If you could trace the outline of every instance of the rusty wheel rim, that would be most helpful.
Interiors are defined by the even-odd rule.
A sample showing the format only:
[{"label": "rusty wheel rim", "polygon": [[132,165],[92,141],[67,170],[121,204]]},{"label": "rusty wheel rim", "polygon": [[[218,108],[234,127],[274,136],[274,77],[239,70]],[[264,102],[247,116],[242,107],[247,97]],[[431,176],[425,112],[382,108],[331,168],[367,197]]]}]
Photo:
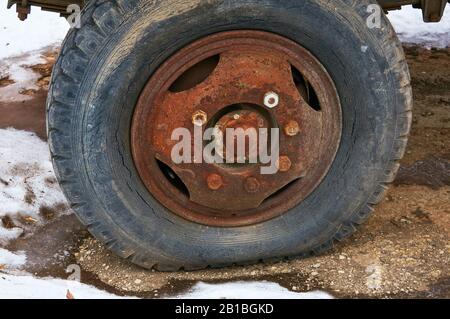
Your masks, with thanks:
[{"label": "rusty wheel rim", "polygon": [[[162,64],[150,79],[143,90],[136,106],[131,129],[131,143],[134,162],[141,179],[152,196],[173,213],[185,219],[199,224],[222,227],[234,227],[256,224],[282,215],[303,201],[320,183],[330,169],[338,148],[342,130],[341,109],[336,89],[326,70],[314,56],[298,44],[282,36],[260,31],[231,31],[211,35],[195,42],[180,50]],[[186,128],[193,134],[195,125],[201,126],[203,131],[210,126],[227,126],[231,127],[254,126],[280,129],[280,157],[277,164],[279,168],[278,174],[260,175],[261,163],[232,166],[224,164],[191,163],[175,164],[170,157],[172,148],[179,142],[170,138],[175,128]],[[270,109],[264,102],[270,92],[275,92],[279,98],[277,106]]]}]

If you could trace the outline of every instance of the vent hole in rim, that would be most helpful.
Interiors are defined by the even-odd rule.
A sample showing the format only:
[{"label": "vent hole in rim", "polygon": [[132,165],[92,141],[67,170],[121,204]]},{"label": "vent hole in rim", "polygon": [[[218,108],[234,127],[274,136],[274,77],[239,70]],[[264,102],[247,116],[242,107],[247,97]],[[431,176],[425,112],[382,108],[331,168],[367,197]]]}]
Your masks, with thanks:
[{"label": "vent hole in rim", "polygon": [[321,106],[319,100],[315,91],[312,85],[306,79],[303,75],[295,66],[291,65],[291,69],[293,80],[300,94],[310,107],[316,111],[321,111]]},{"label": "vent hole in rim", "polygon": [[174,81],[169,89],[170,92],[176,93],[185,91],[193,88],[201,83],[207,79],[212,73],[216,68],[220,60],[220,55],[215,55],[201,61],[193,66],[187,70]]},{"label": "vent hole in rim", "polygon": [[292,181],[274,193],[270,195],[265,199],[264,199],[263,203],[264,203],[274,198],[279,195],[285,191],[286,191],[292,187],[293,187],[295,183],[301,179],[303,178],[301,177]]},{"label": "vent hole in rim", "polygon": [[190,198],[190,194],[188,189],[184,183],[181,179],[169,166],[157,159],[155,159],[158,165],[158,166],[163,174],[170,183],[184,195],[188,198]]}]

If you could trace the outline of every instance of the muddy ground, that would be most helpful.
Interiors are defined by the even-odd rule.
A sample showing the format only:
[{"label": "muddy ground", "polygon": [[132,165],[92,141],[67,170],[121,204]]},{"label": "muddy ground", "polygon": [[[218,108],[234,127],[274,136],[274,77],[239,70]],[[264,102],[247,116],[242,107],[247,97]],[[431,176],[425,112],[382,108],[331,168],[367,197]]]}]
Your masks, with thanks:
[{"label": "muddy ground", "polygon": [[[397,179],[387,195],[385,201],[378,206],[375,213],[357,234],[337,245],[333,250],[325,255],[308,259],[250,266],[192,272],[163,273],[143,270],[109,253],[100,243],[93,239],[73,215],[58,218],[28,237],[21,238],[9,244],[7,248],[13,251],[23,250],[27,252],[28,261],[24,269],[39,276],[67,277],[65,270],[69,264],[76,263],[82,267],[82,281],[121,295],[134,295],[142,297],[157,297],[176,294],[185,291],[197,281],[214,282],[241,280],[266,280],[276,282],[293,291],[324,290],[337,297],[428,298],[450,298],[450,49],[429,51],[418,47],[407,47],[406,51],[411,70],[415,104],[413,126],[409,146]],[[32,99],[24,102],[0,103],[0,127],[12,127],[36,132],[41,138],[45,139],[44,113],[46,92],[51,68],[55,54],[50,52],[46,55],[48,63],[34,67],[42,75],[38,83],[42,90],[26,92]],[[6,78],[0,81],[0,86],[9,85],[10,81]]]}]

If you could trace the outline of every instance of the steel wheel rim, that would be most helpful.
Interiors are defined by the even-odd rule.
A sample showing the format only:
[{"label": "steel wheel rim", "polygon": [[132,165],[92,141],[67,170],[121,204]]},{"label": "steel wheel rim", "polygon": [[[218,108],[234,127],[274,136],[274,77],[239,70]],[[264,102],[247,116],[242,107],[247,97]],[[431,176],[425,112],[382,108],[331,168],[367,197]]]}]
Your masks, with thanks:
[{"label": "steel wheel rim", "polygon": [[[186,46],[163,63],[146,84],[137,103],[132,122],[131,141],[134,162],[141,179],[152,196],[171,212],[185,219],[200,224],[219,227],[235,227],[256,224],[282,215],[297,205],[313,192],[327,174],[337,152],[342,132],[342,117],[338,94],[332,81],[326,70],[314,56],[295,42],[275,34],[259,31],[231,31],[211,35]],[[289,157],[290,169],[278,175],[279,181],[267,180],[255,173],[255,169],[244,168],[239,171],[240,178],[235,178],[236,173],[228,171],[233,168],[212,164],[205,165],[200,168],[178,166],[170,162],[167,155],[174,142],[169,141],[172,129],[180,126],[188,128],[195,112],[203,111],[210,122],[218,123],[229,114],[225,109],[236,104],[248,104],[255,108],[248,112],[251,118],[261,119],[250,112],[269,114],[262,117],[280,129],[280,155]],[[188,70],[206,60],[217,55],[221,56],[217,65],[209,76],[194,87],[178,92],[170,92],[170,88]],[[293,69],[299,71],[316,95],[321,111],[314,110],[310,104],[309,94],[295,82]],[[277,91],[280,97],[280,107],[269,109],[263,104],[265,93]],[[164,172],[161,164],[169,167],[185,185],[188,195],[171,181]],[[253,206],[264,197],[258,207]]]}]

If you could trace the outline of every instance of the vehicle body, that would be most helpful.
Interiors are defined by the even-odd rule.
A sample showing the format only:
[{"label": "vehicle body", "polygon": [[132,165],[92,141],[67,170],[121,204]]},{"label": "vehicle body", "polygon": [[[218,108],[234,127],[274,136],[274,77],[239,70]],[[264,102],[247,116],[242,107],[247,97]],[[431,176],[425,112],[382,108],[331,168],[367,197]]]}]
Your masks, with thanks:
[{"label": "vehicle body", "polygon": [[[371,214],[394,179],[405,151],[412,120],[412,94],[409,73],[402,47],[389,21],[373,0],[348,1],[300,0],[195,0],[189,1],[105,0],[8,0],[8,7],[16,4],[20,19],[25,19],[32,5],[66,15],[69,3],[83,7],[80,25],[69,32],[53,70],[47,105],[48,138],[56,175],[73,209],[92,234],[117,254],[143,267],[166,271],[199,269],[249,263],[322,253],[353,233]],[[263,131],[256,139],[277,155],[266,162],[261,154],[252,163],[249,148],[236,156],[234,146],[217,139],[229,129]],[[438,22],[442,17],[447,0],[379,0],[378,4],[387,12],[407,4],[422,9],[425,22]],[[379,25],[371,25],[369,20],[375,6],[379,12]],[[210,145],[214,147],[210,155],[215,161],[201,160]],[[273,164],[274,171],[263,173],[266,163]],[[186,134],[190,142],[179,147]],[[245,147],[249,135],[242,140]]]},{"label": "vehicle body", "polygon": [[[378,2],[384,10],[396,10],[401,8],[401,6],[408,5],[413,5],[415,8],[423,10],[424,22],[437,22],[441,19],[447,0],[378,0]],[[44,10],[54,11],[63,14],[67,14],[67,7],[71,4],[76,4],[83,7],[88,0],[39,0],[35,1],[23,0],[8,0],[8,8],[15,4],[17,5],[17,11],[24,20],[30,11],[30,6],[36,6],[40,7]]]}]

